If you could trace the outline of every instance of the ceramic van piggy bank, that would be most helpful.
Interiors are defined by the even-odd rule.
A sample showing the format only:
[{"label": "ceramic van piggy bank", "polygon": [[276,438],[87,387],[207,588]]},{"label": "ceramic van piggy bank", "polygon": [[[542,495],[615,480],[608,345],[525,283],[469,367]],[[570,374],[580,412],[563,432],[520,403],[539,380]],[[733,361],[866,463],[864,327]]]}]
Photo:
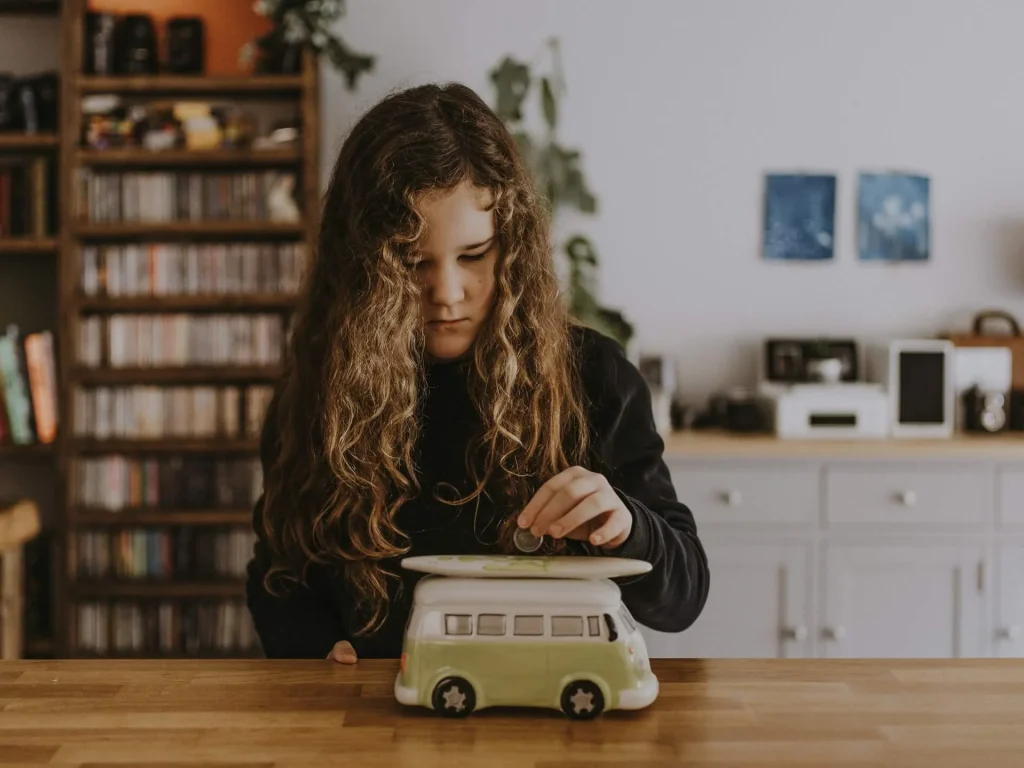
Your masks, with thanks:
[{"label": "ceramic van piggy bank", "polygon": [[658,696],[659,684],[650,667],[645,641],[621,599],[619,586],[609,579],[649,572],[649,562],[609,557],[452,556],[406,557],[402,566],[429,574],[418,581],[405,634],[400,670],[393,685],[396,699],[402,704],[428,707],[445,716],[460,717],[486,707],[502,705],[553,708],[574,719],[589,719],[611,709],[638,709],[650,705]]}]

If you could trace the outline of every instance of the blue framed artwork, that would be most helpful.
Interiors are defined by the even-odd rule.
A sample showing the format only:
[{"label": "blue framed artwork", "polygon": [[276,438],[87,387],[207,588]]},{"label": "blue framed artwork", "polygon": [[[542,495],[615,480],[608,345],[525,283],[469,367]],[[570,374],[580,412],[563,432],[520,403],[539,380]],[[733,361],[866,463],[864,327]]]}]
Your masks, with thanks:
[{"label": "blue framed artwork", "polygon": [[835,175],[767,174],[766,180],[764,242],[764,257],[770,260],[820,261],[833,259],[834,249],[836,195],[836,179]]},{"label": "blue framed artwork", "polygon": [[927,261],[930,257],[930,183],[927,177],[897,173],[872,174],[863,172],[859,178],[858,248],[860,260],[893,262],[908,261]]}]

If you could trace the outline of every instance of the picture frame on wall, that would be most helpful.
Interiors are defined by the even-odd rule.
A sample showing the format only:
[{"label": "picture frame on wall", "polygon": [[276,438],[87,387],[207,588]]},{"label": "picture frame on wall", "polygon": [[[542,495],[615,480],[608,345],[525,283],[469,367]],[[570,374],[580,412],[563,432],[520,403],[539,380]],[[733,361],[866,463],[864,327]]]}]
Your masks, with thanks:
[{"label": "picture frame on wall", "polygon": [[765,177],[763,249],[765,259],[771,261],[831,261],[834,257],[836,196],[836,176],[832,174],[786,174],[769,173]]},{"label": "picture frame on wall", "polygon": [[931,184],[928,176],[900,172],[866,173],[859,174],[858,189],[858,251],[860,260],[878,262],[928,262],[931,258]]}]

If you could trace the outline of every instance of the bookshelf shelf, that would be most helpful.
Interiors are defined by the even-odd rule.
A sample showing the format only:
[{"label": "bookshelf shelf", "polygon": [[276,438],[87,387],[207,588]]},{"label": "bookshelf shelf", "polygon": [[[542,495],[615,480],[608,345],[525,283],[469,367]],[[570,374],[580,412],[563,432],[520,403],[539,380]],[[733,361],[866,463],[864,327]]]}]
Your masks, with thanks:
[{"label": "bookshelf shelf", "polygon": [[251,509],[182,509],[171,510],[139,508],[130,508],[114,511],[77,507],[71,509],[71,516],[75,523],[83,525],[111,525],[210,526],[248,525],[252,523],[253,513]]},{"label": "bookshelf shelf", "polygon": [[20,445],[8,443],[0,443],[0,459],[5,458],[45,458],[52,457],[55,453],[55,446],[52,444],[47,444],[37,443],[25,445]]},{"label": "bookshelf shelf", "polygon": [[54,239],[46,238],[42,239],[36,238],[0,238],[0,254],[55,254],[58,250],[58,242]]},{"label": "bookshelf shelf", "polygon": [[77,153],[77,162],[83,166],[179,167],[226,166],[271,166],[296,164],[303,159],[297,148],[261,150],[241,149],[149,151],[142,149],[82,150]]},{"label": "bookshelf shelf", "polygon": [[243,438],[230,440],[221,438],[182,438],[135,440],[113,439],[91,439],[77,438],[71,443],[72,451],[85,454],[110,453],[140,454],[155,453],[215,454],[243,454],[259,452],[259,440],[255,438],[247,439]]},{"label": "bookshelf shelf", "polygon": [[191,366],[176,368],[106,368],[92,369],[79,367],[70,372],[69,379],[80,383],[116,385],[121,384],[140,384],[144,385],[165,384],[187,384],[225,382],[270,382],[279,379],[283,370],[279,367],[233,366],[214,367]]},{"label": "bookshelf shelf", "polygon": [[0,0],[0,16],[9,15],[56,15],[60,8],[59,0]]},{"label": "bookshelf shelf", "polygon": [[59,146],[61,140],[57,134],[34,134],[0,133],[0,152],[9,151],[23,151],[53,149]]},{"label": "bookshelf shelf", "polygon": [[153,95],[166,95],[171,94],[186,95],[190,94],[203,95],[208,94],[237,96],[243,94],[296,96],[303,88],[304,80],[300,75],[293,76],[285,75],[276,76],[266,75],[247,77],[223,76],[188,76],[156,75],[152,76],[130,76],[114,77],[82,76],[78,78],[78,88],[84,94],[107,93],[121,93]]},{"label": "bookshelf shelf", "polygon": [[182,221],[178,222],[107,224],[78,224],[74,226],[73,235],[87,240],[122,239],[175,239],[203,237],[258,238],[270,237],[279,238],[292,238],[301,236],[306,231],[302,223],[285,223],[262,221]]},{"label": "bookshelf shelf", "polygon": [[74,300],[79,310],[98,314],[126,312],[136,313],[147,312],[222,312],[290,310],[296,306],[297,297],[287,294],[262,294],[150,296],[114,297],[100,297],[80,296]]},{"label": "bookshelf shelf", "polygon": [[126,579],[119,581],[96,581],[78,580],[71,583],[72,591],[77,598],[143,598],[162,599],[217,598],[237,598],[245,596],[245,583],[241,581],[205,581],[197,582],[175,581],[147,581]]}]

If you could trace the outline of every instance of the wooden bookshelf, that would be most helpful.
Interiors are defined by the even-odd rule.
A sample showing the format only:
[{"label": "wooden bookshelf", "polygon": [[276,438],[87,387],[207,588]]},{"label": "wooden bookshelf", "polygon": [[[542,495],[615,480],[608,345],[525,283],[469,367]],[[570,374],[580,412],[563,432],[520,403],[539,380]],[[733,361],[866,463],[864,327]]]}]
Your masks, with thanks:
[{"label": "wooden bookshelf", "polygon": [[[95,315],[182,313],[290,314],[298,300],[284,275],[287,253],[282,251],[280,292],[185,295],[148,295],[149,288],[121,283],[125,296],[83,295],[82,252],[85,247],[102,259],[105,249],[154,243],[195,245],[259,244],[258,252],[301,244],[308,255],[318,233],[319,169],[319,65],[308,55],[299,75],[98,77],[80,73],[86,0],[64,0],[62,106],[60,138],[62,215],[59,249],[61,325],[60,331],[61,423],[64,427],[58,453],[62,484],[68,486],[61,499],[65,549],[60,556],[58,656],[90,656],[90,640],[79,649],[79,610],[109,609],[107,657],[181,657],[183,652],[122,653],[115,648],[113,604],[163,602],[184,606],[198,601],[213,604],[244,599],[244,577],[218,581],[169,576],[150,580],[115,576],[115,550],[111,546],[108,578],[88,578],[89,567],[77,568],[79,533],[128,531],[145,536],[162,528],[195,529],[197,537],[251,534],[252,517],[246,473],[230,479],[232,506],[218,509],[211,500],[188,497],[181,507],[133,506],[115,511],[81,504],[84,464],[105,473],[108,458],[135,473],[110,480],[100,472],[101,482],[137,483],[143,462],[155,461],[161,473],[169,466],[192,467],[192,462],[246,472],[259,465],[260,438],[248,432],[238,437],[168,437],[145,439],[100,439],[75,433],[74,392],[101,386],[254,386],[265,390],[283,374],[280,366],[217,366],[90,368],[78,364],[81,321]],[[301,221],[293,223],[257,220],[194,220],[100,223],[81,220],[75,195],[92,188],[80,182],[80,175],[148,171],[163,173],[283,172],[296,174],[296,196],[303,208]],[[152,99],[233,100],[242,105],[270,102],[293,111],[303,131],[297,144],[278,148],[150,151],[138,146],[100,150],[82,147],[81,98],[90,94],[121,94],[140,104]],[[243,394],[239,401],[246,418],[238,426],[248,428],[250,403]],[[226,655],[211,647],[197,655],[213,657]],[[100,343],[108,361],[110,337]],[[135,486],[130,495],[117,498],[140,498]],[[260,286],[272,290],[274,285],[261,280]]]},{"label": "wooden bookshelf", "polygon": [[69,512],[71,520],[80,525],[161,526],[211,526],[248,525],[252,523],[253,509],[171,509],[127,508],[115,511],[93,509],[86,507],[72,507]]},{"label": "wooden bookshelf", "polygon": [[273,382],[280,378],[282,371],[281,367],[235,366],[225,366],[211,367],[190,366],[175,368],[75,368],[68,377],[80,384],[108,385],[123,385],[190,384],[241,382]]},{"label": "wooden bookshelf", "polygon": [[83,76],[79,78],[78,89],[81,94],[111,93],[120,94],[169,95],[265,96],[269,95],[301,97],[305,90],[306,80],[303,75],[261,75],[252,77],[172,75],[154,75],[150,76],[115,76],[111,77]]},{"label": "wooden bookshelf", "polygon": [[58,240],[50,238],[0,238],[0,255],[15,254],[22,254],[29,255],[33,254],[48,255],[56,254],[59,249]]},{"label": "wooden bookshelf", "polygon": [[60,4],[59,0],[0,0],[0,16],[9,15],[56,15],[60,9]]},{"label": "wooden bookshelf", "polygon": [[170,167],[194,168],[212,165],[224,167],[236,166],[249,167],[293,165],[302,161],[302,154],[296,146],[287,148],[258,150],[254,149],[180,150],[152,151],[141,149],[83,150],[77,154],[77,163],[82,166],[105,167]]},{"label": "wooden bookshelf", "polygon": [[56,453],[56,447],[54,444],[32,443],[34,444],[21,445],[10,443],[0,443],[0,459],[7,458],[48,458],[53,457]]},{"label": "wooden bookshelf", "polygon": [[296,297],[288,294],[243,294],[221,295],[201,295],[108,297],[87,297],[79,296],[72,299],[72,306],[84,312],[99,313],[193,312],[198,313],[209,312],[272,311],[293,309],[296,303]]},{"label": "wooden bookshelf", "polygon": [[259,451],[259,440],[255,438],[246,439],[200,438],[175,438],[130,440],[124,439],[102,439],[72,438],[70,444],[72,453],[91,454],[218,454],[224,455],[254,453]]},{"label": "wooden bookshelf", "polygon": [[122,240],[193,239],[202,237],[248,239],[279,238],[293,238],[302,236],[306,230],[303,224],[260,221],[226,221],[191,221],[151,223],[93,224],[80,223],[71,225],[73,235],[84,240]]},{"label": "wooden bookshelf", "polygon": [[74,582],[72,590],[75,597],[88,599],[103,598],[168,599],[235,598],[245,597],[245,585],[243,580],[191,581],[162,581],[124,578],[120,580],[97,581],[81,579]]},{"label": "wooden bookshelf", "polygon": [[0,152],[16,151],[18,152],[48,150],[56,149],[60,143],[60,138],[58,134],[48,133],[36,134],[0,133]]}]

